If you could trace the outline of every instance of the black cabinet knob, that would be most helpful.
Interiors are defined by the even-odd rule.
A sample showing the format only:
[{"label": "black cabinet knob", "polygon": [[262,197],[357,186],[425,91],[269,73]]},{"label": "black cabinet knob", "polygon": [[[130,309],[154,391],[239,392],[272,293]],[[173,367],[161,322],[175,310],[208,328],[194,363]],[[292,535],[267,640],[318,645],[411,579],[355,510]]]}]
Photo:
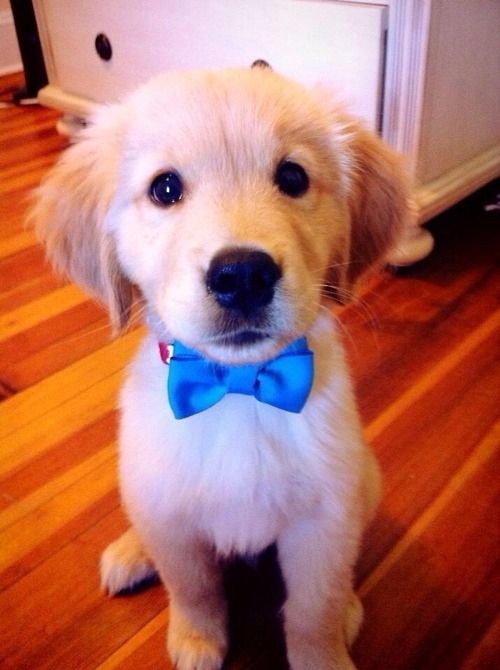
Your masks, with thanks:
[{"label": "black cabinet knob", "polygon": [[257,59],[251,64],[251,68],[255,68],[272,69],[271,65],[265,60],[263,59]]},{"label": "black cabinet knob", "polygon": [[108,37],[103,33],[101,33],[96,36],[95,41],[95,47],[97,52],[99,56],[102,60],[107,61],[111,60],[112,56],[112,48],[111,43]]}]

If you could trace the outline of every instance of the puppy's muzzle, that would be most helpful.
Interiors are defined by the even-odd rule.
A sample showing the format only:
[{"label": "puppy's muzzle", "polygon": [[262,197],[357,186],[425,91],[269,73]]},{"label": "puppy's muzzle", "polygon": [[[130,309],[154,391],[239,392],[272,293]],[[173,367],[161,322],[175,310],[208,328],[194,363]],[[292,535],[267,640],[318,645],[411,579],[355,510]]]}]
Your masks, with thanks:
[{"label": "puppy's muzzle", "polygon": [[221,250],[212,260],[207,273],[206,282],[209,293],[213,295],[218,305],[236,316],[250,317],[272,302],[276,286],[282,275],[281,270],[270,255],[262,251],[256,250],[235,248]]}]

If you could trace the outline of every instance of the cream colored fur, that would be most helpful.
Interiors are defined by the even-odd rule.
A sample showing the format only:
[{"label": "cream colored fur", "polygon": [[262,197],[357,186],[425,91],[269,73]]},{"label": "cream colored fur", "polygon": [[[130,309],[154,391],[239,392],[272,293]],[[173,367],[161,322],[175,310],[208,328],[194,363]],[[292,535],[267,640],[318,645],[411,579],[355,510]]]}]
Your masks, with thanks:
[{"label": "cream colored fur", "polygon": [[[227,645],[227,620],[218,559],[237,553],[252,555],[275,541],[288,593],[283,615],[291,670],[346,670],[354,667],[347,651],[359,628],[362,610],[352,588],[352,576],[363,530],[373,513],[379,491],[376,463],[364,444],[339,339],[329,312],[322,307],[322,290],[327,282],[338,299],[348,299],[354,280],[383,255],[407,217],[405,184],[397,158],[375,137],[342,112],[322,91],[309,91],[272,73],[260,70],[166,74],[152,80],[119,105],[103,108],[75,145],[68,150],[38,192],[33,218],[54,264],[106,304],[117,330],[127,323],[134,294],[148,313],[150,330],[128,372],[121,398],[120,475],[122,498],[133,527],[104,551],[101,567],[103,589],[114,594],[158,572],[170,595],[169,654],[179,670],[215,670],[221,667]],[[165,389],[167,370],[156,352],[158,339],[178,339],[214,360],[235,364],[269,359],[291,341],[305,334],[315,359],[315,384],[302,413],[290,414],[242,395],[229,395],[211,409],[178,422],[170,412]],[[221,308],[207,291],[205,276],[212,258],[223,248],[236,246],[266,251],[283,270],[268,312],[267,337],[250,346],[227,346],[220,338]],[[285,158],[301,164],[310,178],[310,190],[296,199],[281,193],[274,184],[275,167]],[[176,169],[186,189],[181,202],[160,208],[148,198],[149,184],[157,173]]]}]

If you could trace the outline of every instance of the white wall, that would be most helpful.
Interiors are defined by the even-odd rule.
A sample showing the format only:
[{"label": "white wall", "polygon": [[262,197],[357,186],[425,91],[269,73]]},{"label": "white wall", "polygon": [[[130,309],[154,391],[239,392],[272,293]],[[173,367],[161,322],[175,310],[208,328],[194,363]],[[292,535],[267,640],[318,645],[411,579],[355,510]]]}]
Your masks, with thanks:
[{"label": "white wall", "polygon": [[6,0],[0,0],[0,75],[22,70],[21,58],[19,53],[12,14],[10,8],[10,3]]}]

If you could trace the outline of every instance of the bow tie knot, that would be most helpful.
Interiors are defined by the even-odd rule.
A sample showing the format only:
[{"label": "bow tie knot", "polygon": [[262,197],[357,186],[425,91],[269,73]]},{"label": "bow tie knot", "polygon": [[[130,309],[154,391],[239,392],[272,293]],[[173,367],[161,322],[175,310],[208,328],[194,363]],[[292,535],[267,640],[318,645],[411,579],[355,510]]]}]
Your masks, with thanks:
[{"label": "bow tie knot", "polygon": [[[173,343],[173,352],[169,360],[168,389],[168,399],[175,417],[181,419],[203,411],[216,404],[228,393],[252,395],[259,401],[290,412],[299,413],[302,409],[311,390],[313,379],[313,352],[308,348],[306,338],[302,337],[293,342],[273,359],[257,364],[229,366],[207,360],[194,350],[188,348],[177,341]],[[165,345],[160,343],[161,352],[165,352]]]}]

